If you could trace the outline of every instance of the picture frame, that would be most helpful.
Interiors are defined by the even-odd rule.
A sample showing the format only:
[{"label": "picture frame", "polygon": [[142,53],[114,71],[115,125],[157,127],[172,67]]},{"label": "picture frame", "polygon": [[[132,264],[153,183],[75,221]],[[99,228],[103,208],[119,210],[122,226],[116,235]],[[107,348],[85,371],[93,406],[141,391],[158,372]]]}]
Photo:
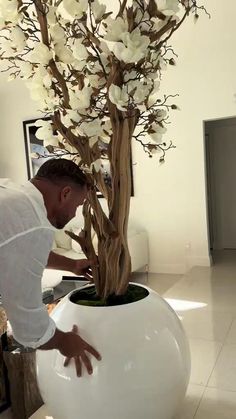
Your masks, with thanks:
[{"label": "picture frame", "polygon": [[[39,140],[36,136],[36,132],[38,128],[35,126],[35,122],[40,119],[48,121],[52,118],[48,117],[41,118],[37,118],[23,121],[23,127],[25,147],[26,160],[28,180],[35,176],[40,166],[48,159],[55,158],[55,154],[50,154],[48,150],[43,146],[43,140]],[[104,158],[102,161],[102,170],[104,177],[106,183],[109,183],[111,178],[109,174],[110,174],[110,164],[108,160]],[[133,166],[132,159],[132,154],[131,156],[130,162],[131,178],[131,196],[134,196]],[[101,143],[101,148],[105,149],[108,145],[102,142]],[[37,154],[37,153],[45,157],[37,158],[32,155]],[[98,190],[97,194],[99,198],[104,197]]]}]

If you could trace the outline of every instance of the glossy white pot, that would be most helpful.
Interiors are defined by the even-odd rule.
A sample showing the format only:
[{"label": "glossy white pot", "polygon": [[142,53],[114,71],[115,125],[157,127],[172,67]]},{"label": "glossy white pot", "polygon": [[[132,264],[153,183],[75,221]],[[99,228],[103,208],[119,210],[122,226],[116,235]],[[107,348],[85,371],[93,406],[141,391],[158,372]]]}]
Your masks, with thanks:
[{"label": "glossy white pot", "polygon": [[93,359],[94,374],[90,377],[85,371],[82,378],[77,378],[74,365],[65,368],[63,364],[64,358],[58,351],[37,351],[37,366],[39,387],[44,401],[54,419],[171,419],[175,413],[184,396],[188,384],[190,372],[190,357],[188,343],[180,321],[170,306],[155,292],[145,287],[150,292],[147,297],[135,303],[110,307],[95,307],[81,306],[71,302],[70,297],[76,290],[64,298],[53,311],[52,316],[61,330],[68,331],[72,329],[73,324],[78,324],[81,336],[100,351],[103,358],[101,362]]}]

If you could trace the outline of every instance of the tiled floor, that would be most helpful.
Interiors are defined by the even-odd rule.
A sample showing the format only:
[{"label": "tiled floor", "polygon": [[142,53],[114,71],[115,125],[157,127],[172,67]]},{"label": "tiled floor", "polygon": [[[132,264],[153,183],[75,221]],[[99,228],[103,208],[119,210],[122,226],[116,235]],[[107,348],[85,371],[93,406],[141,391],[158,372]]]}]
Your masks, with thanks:
[{"label": "tiled floor", "polygon": [[[236,251],[226,251],[215,254],[215,265],[211,268],[195,267],[183,277],[176,275],[149,275],[148,285],[163,295],[177,312],[183,323],[190,343],[192,362],[192,367],[190,383],[183,407],[175,419],[236,419]],[[51,419],[46,409],[42,407],[41,411],[32,416],[32,419]],[[1,414],[0,419],[10,419],[11,415]],[[134,280],[143,281],[143,277],[137,274]]]}]

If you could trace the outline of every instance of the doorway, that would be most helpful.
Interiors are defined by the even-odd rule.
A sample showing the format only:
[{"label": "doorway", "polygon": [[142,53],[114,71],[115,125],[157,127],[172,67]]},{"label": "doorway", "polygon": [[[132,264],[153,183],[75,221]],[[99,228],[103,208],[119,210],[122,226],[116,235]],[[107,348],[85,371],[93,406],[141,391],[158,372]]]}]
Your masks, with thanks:
[{"label": "doorway", "polygon": [[207,186],[208,219],[209,239],[209,245],[211,253],[222,250],[236,249],[236,117],[209,121],[204,121],[205,137],[206,178]]}]

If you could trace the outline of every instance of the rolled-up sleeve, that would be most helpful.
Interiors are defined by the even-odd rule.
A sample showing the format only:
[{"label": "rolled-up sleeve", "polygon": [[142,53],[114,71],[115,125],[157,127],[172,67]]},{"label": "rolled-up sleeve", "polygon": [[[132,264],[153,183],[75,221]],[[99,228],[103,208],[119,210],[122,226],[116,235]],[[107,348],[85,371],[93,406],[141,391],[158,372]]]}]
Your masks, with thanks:
[{"label": "rolled-up sleeve", "polygon": [[42,295],[41,280],[44,268],[47,263],[49,253],[52,247],[53,233],[50,229],[38,227],[15,238],[8,243],[0,247],[0,264],[1,268],[0,277],[0,286],[3,305],[6,310],[13,332],[14,338],[21,344],[26,347],[37,348],[49,341],[53,336],[55,332],[56,326],[53,320],[49,317],[46,307],[42,302]]}]

